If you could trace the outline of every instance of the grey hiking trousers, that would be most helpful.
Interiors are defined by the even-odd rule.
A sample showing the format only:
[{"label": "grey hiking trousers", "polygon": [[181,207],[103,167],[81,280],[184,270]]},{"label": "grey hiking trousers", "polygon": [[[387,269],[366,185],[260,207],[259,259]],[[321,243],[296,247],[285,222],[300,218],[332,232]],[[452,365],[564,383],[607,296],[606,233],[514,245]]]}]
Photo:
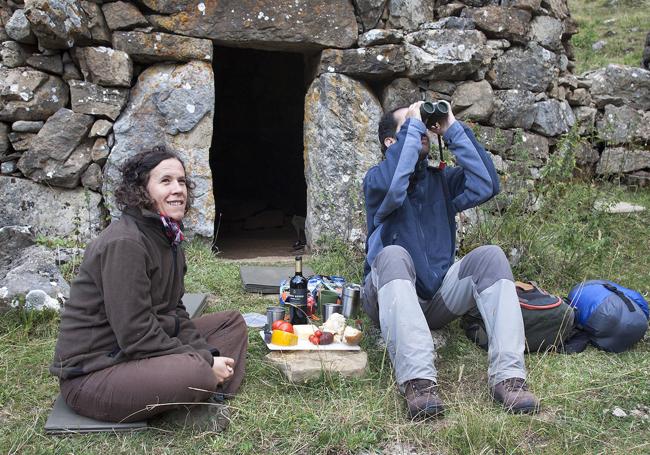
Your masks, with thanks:
[{"label": "grey hiking trousers", "polygon": [[499,247],[491,245],[479,247],[452,265],[445,276],[442,285],[431,300],[418,299],[415,287],[415,269],[409,253],[401,246],[386,246],[376,257],[366,278],[363,291],[363,308],[373,321],[379,326],[394,368],[397,383],[402,392],[406,381],[417,378],[437,381],[437,372],[434,365],[435,349],[430,330],[441,328],[476,306],[485,322],[488,339],[488,385],[493,386],[505,379],[513,377],[526,378],[524,359],[525,338],[521,312],[510,266],[504,253]]}]

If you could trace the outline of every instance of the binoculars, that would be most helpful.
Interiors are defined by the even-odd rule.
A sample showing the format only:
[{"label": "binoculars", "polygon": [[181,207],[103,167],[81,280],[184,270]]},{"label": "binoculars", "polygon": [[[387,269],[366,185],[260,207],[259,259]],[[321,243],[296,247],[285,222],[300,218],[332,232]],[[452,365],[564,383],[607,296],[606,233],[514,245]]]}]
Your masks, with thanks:
[{"label": "binoculars", "polygon": [[449,105],[446,101],[442,101],[434,102],[427,101],[420,105],[420,113],[423,123],[429,128],[433,127],[437,123],[441,120],[447,117],[449,110]]}]

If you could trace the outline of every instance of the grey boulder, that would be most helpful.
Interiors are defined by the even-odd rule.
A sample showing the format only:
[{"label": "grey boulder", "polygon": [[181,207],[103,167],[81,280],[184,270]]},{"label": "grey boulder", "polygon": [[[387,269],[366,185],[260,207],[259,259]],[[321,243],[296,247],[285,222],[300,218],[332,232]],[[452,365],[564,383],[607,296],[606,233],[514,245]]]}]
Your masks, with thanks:
[{"label": "grey boulder", "polygon": [[305,177],[307,185],[307,214],[306,225],[307,241],[310,246],[317,246],[327,238],[343,240],[361,248],[365,240],[365,211],[363,202],[362,181],[367,170],[380,159],[380,150],[376,135],[376,128],[382,113],[380,103],[365,84],[341,74],[322,74],[311,83],[306,96],[305,118],[309,119],[304,125],[305,167]]},{"label": "grey boulder", "polygon": [[33,245],[20,250],[5,267],[0,267],[0,310],[17,306],[20,302],[24,303],[26,309],[41,309],[45,308],[57,309],[61,302],[69,297],[69,286],[55,264],[55,257],[53,253],[43,246]]},{"label": "grey boulder", "polygon": [[38,184],[28,179],[0,176],[0,198],[3,202],[3,210],[2,225],[28,225],[33,226],[36,235],[64,238],[72,238],[76,236],[81,241],[87,241],[95,237],[103,226],[100,224],[103,219],[100,203],[101,195],[79,188],[72,190],[58,188]]},{"label": "grey boulder", "polygon": [[506,39],[513,42],[520,43],[524,43],[529,30],[529,23],[531,19],[531,13],[525,10],[516,8],[509,8],[495,5],[478,8],[467,8],[463,10],[462,16],[471,19],[475,24],[478,29],[485,33],[486,36],[493,39]]},{"label": "grey boulder", "polygon": [[128,54],[122,51],[112,49],[107,47],[100,46],[98,47],[81,47],[76,49],[75,55],[85,80],[89,82],[103,86],[130,87],[133,74],[133,64]]},{"label": "grey boulder", "polygon": [[150,25],[144,16],[135,5],[130,2],[117,1],[115,2],[107,3],[103,4],[101,8],[108,27],[112,30],[128,30],[139,27],[146,27]]},{"label": "grey boulder", "polygon": [[8,124],[0,122],[0,159],[9,149],[9,143],[8,134],[10,130]]},{"label": "grey boulder", "polygon": [[81,182],[82,186],[89,189],[93,191],[99,192],[101,190],[102,182],[102,169],[100,165],[94,162],[86,168],[81,177]]},{"label": "grey boulder", "polygon": [[536,92],[546,91],[558,74],[557,61],[557,55],[531,41],[526,48],[514,47],[509,49],[502,55],[496,59],[492,69],[488,74],[494,86],[503,89],[521,89]]},{"label": "grey boulder", "polygon": [[456,89],[452,97],[452,106],[454,112],[459,119],[481,122],[489,120],[494,108],[494,96],[492,88],[487,81],[483,80],[478,82],[474,82],[470,81],[459,85]]},{"label": "grey boulder", "polygon": [[596,115],[598,111],[595,108],[583,106],[580,106],[573,109],[574,115],[576,119],[576,123],[578,124],[578,133],[581,135],[586,135],[590,134],[594,130]]},{"label": "grey boulder", "polygon": [[401,44],[403,40],[404,36],[403,32],[401,30],[391,29],[372,29],[358,37],[358,43],[359,47],[366,47],[387,44]]},{"label": "grey boulder", "polygon": [[55,74],[59,76],[63,74],[63,65],[61,55],[57,54],[52,55],[35,53],[26,59],[27,65],[42,71]]},{"label": "grey boulder", "polygon": [[241,47],[249,47],[253,45],[260,49],[292,51],[312,51],[327,48],[350,48],[356,43],[358,35],[358,27],[353,4],[348,0],[224,0],[217,2],[197,2],[189,0],[181,1],[151,0],[144,3],[155,11],[162,12],[166,15],[150,15],[146,18],[155,26],[172,33],[194,37],[207,38],[209,43]]},{"label": "grey boulder", "polygon": [[637,137],[637,133],[643,121],[643,114],[632,108],[626,105],[618,107],[613,105],[606,105],[604,111],[603,116],[597,123],[597,132],[600,139],[608,142],[609,144],[614,145],[634,142]]},{"label": "grey boulder", "polygon": [[31,133],[38,133],[45,123],[42,121],[17,121],[12,124],[12,131],[16,132]]},{"label": "grey boulder", "polygon": [[650,71],[641,68],[637,68],[620,65],[611,64],[606,67],[587,73],[583,76],[591,85],[590,92],[592,97],[598,108],[602,108],[608,104],[612,104],[617,106],[626,105],[632,108],[646,111],[650,110]]},{"label": "grey boulder", "polygon": [[109,121],[104,119],[98,119],[93,125],[89,134],[89,137],[98,137],[96,136],[106,137],[112,129],[113,124]]},{"label": "grey boulder", "polygon": [[93,122],[93,117],[75,113],[67,109],[61,109],[49,118],[43,127],[32,141],[28,151],[24,153],[18,162],[18,166],[24,175],[38,182],[45,182],[52,185],[73,188],[79,184],[81,174],[91,161],[89,148],[83,142]]},{"label": "grey boulder", "polygon": [[536,104],[536,114],[534,122],[531,128],[534,131],[547,136],[556,136],[568,132],[575,123],[575,117],[569,105],[566,101],[562,101],[551,99]]},{"label": "grey boulder", "polygon": [[8,68],[15,68],[20,66],[24,66],[29,55],[28,51],[19,43],[15,41],[4,41],[0,46],[0,55],[3,65]]},{"label": "grey boulder", "polygon": [[23,152],[29,149],[33,139],[36,135],[32,133],[17,132],[13,131],[8,135],[11,144],[13,149],[18,152]]},{"label": "grey boulder", "polygon": [[70,93],[72,109],[74,112],[93,115],[107,118],[113,121],[117,118],[124,107],[127,101],[129,94],[129,89],[124,88],[104,87],[89,82],[70,80],[68,83],[70,87]]},{"label": "grey boulder", "polygon": [[388,22],[388,27],[403,29],[407,31],[413,31],[418,29],[423,24],[434,20],[433,3],[427,0],[392,0],[388,2],[388,9],[389,13]]},{"label": "grey boulder", "polygon": [[38,40],[40,46],[49,49],[65,49],[73,47],[75,40],[82,39],[91,40],[91,34],[88,28],[88,18],[79,1],[75,0],[25,0],[25,13]]},{"label": "grey boulder", "polygon": [[0,67],[0,120],[5,121],[30,120],[45,120],[61,108],[67,105],[69,98],[68,85],[60,78],[31,68],[23,67],[8,69]]},{"label": "grey boulder", "polygon": [[195,60],[211,61],[213,44],[210,40],[177,35],[166,33],[147,33],[136,31],[119,31],[113,33],[113,48],[126,53],[136,62],[143,63],[152,63],[166,61],[174,61],[185,62]]},{"label": "grey boulder", "polygon": [[506,152],[511,148],[514,138],[514,134],[513,130],[502,129],[481,125],[476,125],[473,129],[475,135],[479,143],[483,145],[487,150],[499,155],[500,156],[506,156]]},{"label": "grey boulder", "polygon": [[376,27],[382,15],[385,6],[388,0],[353,0],[358,19],[360,20],[364,32],[366,32]]},{"label": "grey boulder", "polygon": [[415,79],[458,80],[464,80],[490,61],[492,50],[485,45],[486,41],[485,36],[479,31],[473,30],[439,29],[414,32],[406,36],[406,42],[407,76]]},{"label": "grey boulder", "polygon": [[396,78],[383,90],[381,98],[384,111],[391,111],[397,108],[408,106],[412,103],[420,99],[419,94],[419,88],[417,84],[410,79],[406,78]]},{"label": "grey boulder", "polygon": [[13,13],[5,26],[6,33],[9,37],[18,42],[28,44],[36,44],[36,38],[31,29],[31,25],[28,20],[23,9],[16,9]]},{"label": "grey boulder", "polygon": [[547,16],[537,16],[530,22],[530,31],[528,37],[529,40],[535,41],[542,46],[555,52],[562,52],[562,38],[564,31],[564,25],[560,20]]},{"label": "grey boulder", "polygon": [[494,92],[495,99],[494,110],[491,119],[491,123],[497,127],[502,128],[517,128],[530,129],[535,119],[536,114],[535,97],[532,92],[524,90],[498,90]]},{"label": "grey boulder", "polygon": [[87,25],[91,36],[90,40],[80,39],[78,44],[84,45],[91,44],[95,44],[110,45],[111,41],[111,32],[106,23],[100,5],[91,1],[81,0],[80,5],[87,17]]},{"label": "grey boulder", "polygon": [[386,78],[403,73],[406,69],[406,64],[404,54],[404,47],[397,45],[389,44],[362,48],[341,50],[331,49],[327,49],[322,52],[319,68],[319,74],[326,73],[340,73],[365,78]]},{"label": "grey boulder", "polygon": [[546,137],[524,131],[517,130],[513,138],[513,144],[504,156],[514,161],[522,163],[528,166],[541,166],[547,162],[549,155],[549,141]]},{"label": "grey boulder", "polygon": [[622,147],[606,147],[601,156],[596,169],[596,173],[607,175],[622,173],[627,173],[650,168],[650,151],[646,150]]}]

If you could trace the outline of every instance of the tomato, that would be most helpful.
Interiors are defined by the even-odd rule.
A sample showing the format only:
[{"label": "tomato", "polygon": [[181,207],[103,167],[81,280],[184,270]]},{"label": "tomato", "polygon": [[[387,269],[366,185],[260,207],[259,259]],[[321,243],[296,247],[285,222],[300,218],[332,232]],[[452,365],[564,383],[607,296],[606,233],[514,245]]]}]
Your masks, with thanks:
[{"label": "tomato", "polygon": [[320,337],[322,336],[322,332],[320,330],[316,330],[314,334],[315,336]]},{"label": "tomato", "polygon": [[314,335],[310,335],[309,337],[309,341],[313,344],[315,344],[314,340],[315,338],[315,336]]},{"label": "tomato", "polygon": [[274,321],[271,328],[273,329],[271,330],[278,330],[280,325],[284,323],[286,321],[282,320],[278,320]]},{"label": "tomato", "polygon": [[280,330],[285,332],[294,333],[293,326],[291,323],[285,321],[281,321],[283,322],[278,326],[277,330]]}]

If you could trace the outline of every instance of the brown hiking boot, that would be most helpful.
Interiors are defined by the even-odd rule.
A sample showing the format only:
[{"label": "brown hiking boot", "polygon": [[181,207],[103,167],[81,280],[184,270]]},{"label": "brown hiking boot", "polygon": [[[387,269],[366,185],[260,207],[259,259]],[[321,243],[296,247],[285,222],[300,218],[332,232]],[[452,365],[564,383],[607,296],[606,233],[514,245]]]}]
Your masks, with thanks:
[{"label": "brown hiking boot", "polygon": [[437,384],[433,381],[426,379],[414,379],[405,382],[405,397],[407,405],[409,417],[412,419],[424,418],[441,415],[444,411],[444,407],[442,401],[439,397],[437,391]]},{"label": "brown hiking boot", "polygon": [[507,411],[515,413],[535,413],[539,411],[539,402],[533,393],[528,390],[528,386],[523,378],[512,377],[502,381],[489,389],[494,400],[501,403]]}]

